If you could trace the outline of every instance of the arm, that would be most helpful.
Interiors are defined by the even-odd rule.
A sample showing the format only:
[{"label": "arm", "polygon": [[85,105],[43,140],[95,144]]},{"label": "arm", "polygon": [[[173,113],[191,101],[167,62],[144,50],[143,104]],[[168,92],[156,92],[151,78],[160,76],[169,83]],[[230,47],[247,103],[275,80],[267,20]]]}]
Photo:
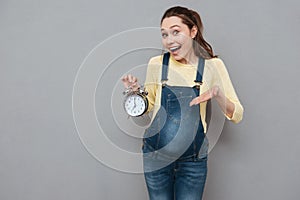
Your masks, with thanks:
[{"label": "arm", "polygon": [[218,104],[226,117],[228,119],[234,122],[235,123],[237,123],[241,121],[243,116],[243,108],[237,96],[231,81],[227,70],[224,64],[221,59],[215,59],[215,61],[213,69],[213,76],[210,84],[213,86],[210,89],[199,96],[192,100],[190,104],[191,106],[208,100],[212,98],[214,98],[217,100]]},{"label": "arm", "polygon": [[146,79],[144,85],[145,89],[148,93],[147,97],[149,105],[148,107],[148,111],[146,112],[150,112],[153,109],[156,97],[156,93],[158,85],[158,81],[157,83],[159,71],[157,65],[160,63],[155,63],[152,58],[150,60],[148,63],[146,75]]},{"label": "arm", "polygon": [[[151,59],[148,64],[147,70],[145,84],[144,82],[145,91],[149,92],[148,93],[147,97],[149,105],[148,108],[147,112],[151,111],[153,107],[155,102],[157,85],[157,80],[158,66]],[[124,75],[121,79],[125,88],[127,89],[131,89],[134,91],[138,90],[139,87],[140,89],[140,84],[138,83],[138,79],[134,76],[130,74],[126,75]]]}]

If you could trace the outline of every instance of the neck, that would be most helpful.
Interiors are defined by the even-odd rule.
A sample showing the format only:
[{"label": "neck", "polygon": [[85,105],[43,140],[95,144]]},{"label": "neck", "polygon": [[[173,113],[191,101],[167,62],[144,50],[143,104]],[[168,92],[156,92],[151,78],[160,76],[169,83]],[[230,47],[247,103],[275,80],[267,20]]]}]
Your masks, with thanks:
[{"label": "neck", "polygon": [[198,58],[195,54],[193,50],[189,51],[185,56],[185,57],[179,60],[178,61],[184,64],[186,64],[197,65],[198,61]]}]

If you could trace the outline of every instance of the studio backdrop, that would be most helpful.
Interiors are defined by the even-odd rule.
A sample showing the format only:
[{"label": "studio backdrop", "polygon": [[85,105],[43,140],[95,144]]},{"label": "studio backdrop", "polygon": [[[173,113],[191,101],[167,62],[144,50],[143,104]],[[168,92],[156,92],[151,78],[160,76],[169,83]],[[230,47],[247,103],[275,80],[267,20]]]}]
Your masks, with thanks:
[{"label": "studio backdrop", "polygon": [[122,107],[123,95],[123,87],[120,79],[124,74],[131,73],[139,77],[140,82],[144,81],[148,62],[151,57],[162,53],[160,29],[160,20],[165,10],[174,5],[186,6],[199,12],[204,23],[204,37],[212,45],[215,52],[224,61],[236,91],[245,110],[242,122],[235,124],[225,119],[211,101],[212,107],[209,130],[215,134],[209,155],[208,175],[204,196],[204,200],[250,200],[254,199],[271,200],[294,200],[299,198],[300,172],[299,168],[300,136],[299,110],[300,94],[298,87],[300,71],[300,38],[300,2],[295,0],[265,0],[245,1],[241,0],[213,1],[196,0],[184,1],[156,1],[119,0],[101,1],[59,0],[47,1],[27,0],[23,1],[11,0],[0,0],[0,7],[0,200],[69,200],[117,200],[121,199],[136,200],[148,199],[146,187],[142,172],[141,147],[141,137],[149,122],[149,117],[134,120],[127,117]]}]

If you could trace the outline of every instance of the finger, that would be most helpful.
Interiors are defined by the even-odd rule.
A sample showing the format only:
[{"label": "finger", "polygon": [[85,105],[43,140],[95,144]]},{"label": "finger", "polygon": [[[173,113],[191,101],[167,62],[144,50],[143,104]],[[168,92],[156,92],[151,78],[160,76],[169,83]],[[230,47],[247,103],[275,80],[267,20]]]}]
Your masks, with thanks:
[{"label": "finger", "polygon": [[133,76],[132,79],[133,83],[136,83],[137,82],[137,78]]},{"label": "finger", "polygon": [[124,82],[128,81],[128,75],[125,75],[120,79]]},{"label": "finger", "polygon": [[192,100],[189,105],[191,106],[199,104],[201,101],[200,97],[197,97],[193,99]]},{"label": "finger", "polygon": [[128,76],[128,80],[131,84],[133,81],[133,77],[130,73]]},{"label": "finger", "polygon": [[213,97],[219,96],[220,90],[219,86],[215,86],[213,89]]},{"label": "finger", "polygon": [[212,94],[210,90],[209,90],[205,92],[198,97],[200,97],[202,102],[205,101],[207,101],[212,98]]},{"label": "finger", "polygon": [[135,82],[130,85],[133,87],[138,87],[139,86],[138,82]]},{"label": "finger", "polygon": [[130,86],[128,79],[128,75],[124,75],[121,79],[125,88],[128,88],[129,84]]},{"label": "finger", "polygon": [[194,105],[193,100],[189,103],[189,105],[190,107]]}]

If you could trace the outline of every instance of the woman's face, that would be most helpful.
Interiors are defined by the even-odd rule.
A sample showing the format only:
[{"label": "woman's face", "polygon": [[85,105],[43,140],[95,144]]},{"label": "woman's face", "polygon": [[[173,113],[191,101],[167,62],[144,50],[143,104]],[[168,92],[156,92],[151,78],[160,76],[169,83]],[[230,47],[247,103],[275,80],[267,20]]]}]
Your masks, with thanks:
[{"label": "woman's face", "polygon": [[197,30],[198,29],[194,28],[194,27],[190,30],[186,24],[182,23],[182,19],[176,16],[173,16],[163,19],[161,26],[162,41],[163,45],[173,56],[177,61],[184,63],[188,63],[188,60],[193,53],[193,40],[192,38],[196,36]]}]

